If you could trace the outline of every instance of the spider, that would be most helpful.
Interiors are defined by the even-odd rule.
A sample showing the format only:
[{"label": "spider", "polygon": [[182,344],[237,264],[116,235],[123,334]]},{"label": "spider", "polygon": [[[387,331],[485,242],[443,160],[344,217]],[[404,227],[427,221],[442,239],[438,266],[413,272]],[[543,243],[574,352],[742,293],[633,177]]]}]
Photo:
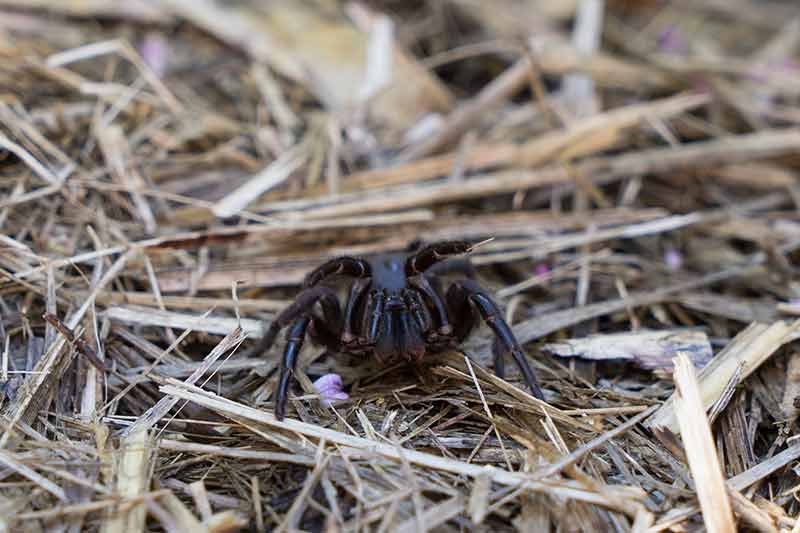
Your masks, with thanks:
[{"label": "spider", "polygon": [[[278,420],[284,419],[290,379],[306,335],[332,352],[359,355],[374,354],[383,364],[401,358],[419,364],[426,354],[439,352],[461,343],[476,325],[478,314],[496,335],[492,348],[496,373],[503,378],[505,353],[510,352],[535,398],[544,399],[542,392],[519,344],[494,301],[474,279],[475,271],[468,259],[456,257],[471,252],[475,246],[466,241],[445,241],[421,247],[410,253],[393,253],[378,255],[372,258],[340,257],[326,262],[308,274],[296,299],[272,321],[257,350],[265,352],[272,346],[281,330],[288,327],[275,400],[275,414]],[[353,280],[343,311],[336,293],[325,283],[335,276],[346,276]],[[440,275],[461,274],[464,278],[452,283],[445,293]]]}]

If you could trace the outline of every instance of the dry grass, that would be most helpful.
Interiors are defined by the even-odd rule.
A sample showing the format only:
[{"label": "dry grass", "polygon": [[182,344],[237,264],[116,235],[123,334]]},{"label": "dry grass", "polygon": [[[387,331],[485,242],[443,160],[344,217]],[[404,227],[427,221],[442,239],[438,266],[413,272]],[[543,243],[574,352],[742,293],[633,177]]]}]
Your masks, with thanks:
[{"label": "dry grass", "polygon": [[[800,264],[800,24],[792,1],[662,2],[529,0],[376,2],[68,1],[0,1],[0,531],[576,531],[800,530],[798,461]],[[491,372],[490,336],[483,328],[457,351],[431,356],[427,369],[329,357],[307,342],[286,420],[275,420],[271,404],[282,345],[263,355],[250,352],[267,322],[292,299],[305,273],[328,257],[402,250],[413,240],[488,240],[472,254],[482,283],[496,295],[543,383],[547,404],[528,395],[513,368],[505,381]],[[322,408],[311,379],[330,372],[340,373],[351,399]]]}]

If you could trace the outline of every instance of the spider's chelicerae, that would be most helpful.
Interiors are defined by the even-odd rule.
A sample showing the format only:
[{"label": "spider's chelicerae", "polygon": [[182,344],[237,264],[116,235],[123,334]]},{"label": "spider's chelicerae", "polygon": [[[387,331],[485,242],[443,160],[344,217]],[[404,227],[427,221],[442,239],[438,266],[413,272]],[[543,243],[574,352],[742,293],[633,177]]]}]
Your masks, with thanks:
[{"label": "spider's chelicerae", "polygon": [[[496,335],[493,350],[496,373],[502,377],[504,356],[510,352],[535,397],[543,400],[543,394],[519,344],[492,298],[474,279],[474,269],[467,258],[457,256],[469,253],[475,246],[464,241],[447,241],[429,245],[410,253],[383,254],[370,258],[341,257],[329,261],[312,271],[305,279],[302,290],[293,303],[280,313],[270,325],[259,347],[265,351],[271,347],[280,331],[288,326],[277,391],[275,412],[277,419],[284,419],[289,382],[306,335],[332,352],[362,355],[373,353],[381,362],[389,362],[400,357],[418,364],[426,353],[435,353],[462,342],[474,327],[479,315]],[[353,280],[343,311],[335,291],[325,284],[335,276],[349,277]],[[460,274],[463,278],[452,283],[445,292],[440,276],[445,274]]]}]

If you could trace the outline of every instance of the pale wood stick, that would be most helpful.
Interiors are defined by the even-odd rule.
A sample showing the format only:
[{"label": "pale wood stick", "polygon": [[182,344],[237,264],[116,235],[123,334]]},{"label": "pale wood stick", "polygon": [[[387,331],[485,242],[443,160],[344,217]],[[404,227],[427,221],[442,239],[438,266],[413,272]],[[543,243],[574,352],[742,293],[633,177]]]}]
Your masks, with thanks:
[{"label": "pale wood stick", "polygon": [[693,477],[706,527],[711,533],[731,533],[736,531],[731,506],[711,431],[705,412],[694,368],[689,357],[680,352],[675,360],[675,380],[679,395],[676,404],[676,412],[684,449]]}]

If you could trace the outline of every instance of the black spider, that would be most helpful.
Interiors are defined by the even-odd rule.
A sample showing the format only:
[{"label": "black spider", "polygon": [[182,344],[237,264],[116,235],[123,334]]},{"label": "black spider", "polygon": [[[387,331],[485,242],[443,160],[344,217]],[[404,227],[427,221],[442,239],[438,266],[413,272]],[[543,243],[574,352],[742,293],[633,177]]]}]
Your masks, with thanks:
[{"label": "black spider", "polygon": [[[258,348],[266,351],[271,347],[281,329],[289,326],[276,395],[275,415],[280,421],[284,417],[290,377],[307,332],[313,341],[336,353],[373,354],[384,363],[401,357],[418,364],[426,353],[435,353],[462,342],[476,325],[475,309],[496,335],[493,350],[496,373],[502,377],[504,373],[503,355],[510,351],[534,396],[543,400],[543,394],[519,344],[498,308],[486,291],[474,281],[474,269],[468,259],[452,257],[470,252],[474,245],[461,241],[446,241],[427,246],[409,255],[404,253],[378,255],[369,259],[342,257],[328,261],[310,273],[305,279],[302,290],[293,303],[280,313],[270,325]],[[343,312],[335,291],[322,283],[337,275],[354,278]],[[458,272],[467,278],[452,283],[445,294],[439,275]]]}]

